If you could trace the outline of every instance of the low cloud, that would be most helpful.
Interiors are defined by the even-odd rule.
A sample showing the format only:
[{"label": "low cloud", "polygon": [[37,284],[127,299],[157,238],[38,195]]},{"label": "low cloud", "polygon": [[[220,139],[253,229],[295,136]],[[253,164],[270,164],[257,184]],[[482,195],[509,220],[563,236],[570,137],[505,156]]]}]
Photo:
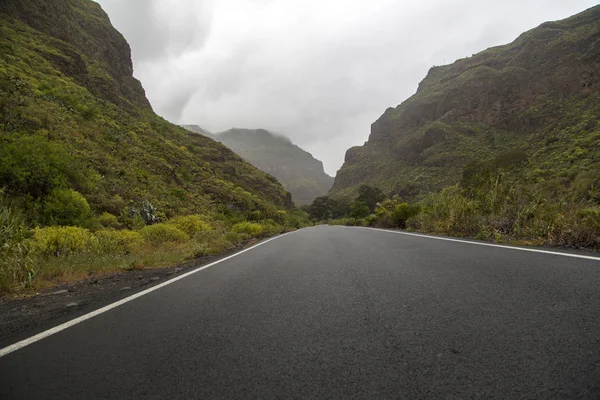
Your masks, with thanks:
[{"label": "low cloud", "polygon": [[114,24],[131,43],[136,75],[143,83],[154,109],[161,115],[175,123],[197,124],[216,132],[231,128],[263,128],[282,133],[323,161],[327,172],[333,175],[342,164],[345,151],[351,146],[363,144],[367,140],[371,125],[388,107],[397,105],[412,94],[431,66],[449,63],[493,46],[512,41],[521,33],[545,21],[564,18],[597,4],[595,0],[506,0],[502,2],[478,0],[435,1],[431,0],[221,0],[215,1],[177,0],[99,0]]}]

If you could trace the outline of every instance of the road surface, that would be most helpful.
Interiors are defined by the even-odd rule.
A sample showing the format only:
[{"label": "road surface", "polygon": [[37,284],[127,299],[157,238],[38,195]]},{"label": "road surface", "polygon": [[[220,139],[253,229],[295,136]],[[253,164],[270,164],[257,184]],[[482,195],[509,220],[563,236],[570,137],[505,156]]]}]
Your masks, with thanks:
[{"label": "road surface", "polygon": [[0,399],[63,399],[324,398],[404,398],[408,399],[525,398],[600,398],[600,261],[455,242],[356,228],[322,226],[301,230],[276,239],[63,330],[0,358]]}]

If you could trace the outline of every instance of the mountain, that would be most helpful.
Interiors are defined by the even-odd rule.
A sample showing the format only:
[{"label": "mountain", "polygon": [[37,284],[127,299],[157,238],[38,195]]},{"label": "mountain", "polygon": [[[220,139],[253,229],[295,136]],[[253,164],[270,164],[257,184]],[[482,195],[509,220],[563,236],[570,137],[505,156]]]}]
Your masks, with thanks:
[{"label": "mountain", "polygon": [[0,188],[37,222],[45,199],[57,190],[74,190],[82,194],[96,213],[108,212],[117,215],[133,205],[149,201],[168,216],[190,213],[209,213],[218,209],[260,210],[291,206],[291,195],[271,176],[255,168],[222,144],[169,123],[154,113],[139,81],[134,78],[129,45],[120,33],[113,28],[108,17],[98,4],[90,0],[3,0],[0,5]]},{"label": "mountain", "polygon": [[564,20],[546,23],[523,34],[510,44],[492,48],[449,65],[432,67],[414,95],[395,108],[390,108],[372,125],[370,137],[364,146],[354,147],[347,151],[344,164],[337,176],[331,192],[332,196],[347,197],[353,195],[361,184],[377,185],[388,194],[414,200],[458,182],[487,165],[500,165],[513,170],[512,174],[543,189],[577,190],[583,193],[596,193],[600,180],[600,5]]},{"label": "mountain", "polygon": [[207,136],[219,141],[231,149],[243,158],[263,171],[273,175],[292,195],[292,199],[299,205],[311,203],[317,197],[327,194],[333,182],[333,178],[327,175],[324,171],[322,162],[316,159],[309,153],[296,146],[286,137],[261,129],[233,129],[217,134],[212,134],[196,125],[184,126],[190,130]]}]

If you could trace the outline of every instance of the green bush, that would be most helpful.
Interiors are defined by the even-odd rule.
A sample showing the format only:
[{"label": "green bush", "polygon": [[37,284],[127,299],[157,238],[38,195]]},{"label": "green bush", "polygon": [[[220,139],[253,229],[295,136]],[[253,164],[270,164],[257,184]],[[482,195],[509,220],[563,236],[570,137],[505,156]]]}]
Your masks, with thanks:
[{"label": "green bush", "polygon": [[584,224],[597,231],[600,236],[600,209],[587,208],[580,211],[579,215],[583,220]]},{"label": "green bush", "polygon": [[116,229],[120,227],[120,224],[117,217],[114,215],[107,212],[104,212],[103,214],[98,217],[98,221],[102,227],[112,229]]},{"label": "green bush", "polygon": [[258,210],[255,210],[248,213],[247,214],[247,219],[251,221],[261,221],[265,219],[265,217],[264,213]]},{"label": "green bush", "polygon": [[27,194],[39,199],[46,195],[53,189],[66,187],[71,185],[84,189],[90,186],[85,169],[81,168],[62,145],[58,143],[50,142],[44,137],[36,135],[24,135],[19,137],[11,138],[7,143],[3,143],[0,147],[0,180],[9,192],[13,194]]},{"label": "green bush", "polygon": [[243,233],[248,235],[252,237],[259,237],[263,232],[263,228],[260,224],[256,223],[248,222],[242,222],[233,226],[232,231],[238,233]]},{"label": "green bush", "polygon": [[113,254],[124,255],[133,253],[137,249],[144,243],[144,240],[138,232],[127,230],[118,231],[116,230],[100,230],[94,234],[98,240],[100,249],[103,253],[111,255]]},{"label": "green bush", "polygon": [[403,203],[401,204],[395,205],[390,215],[391,221],[395,226],[403,229],[406,228],[406,223],[409,219],[414,217],[418,215],[421,211],[420,207],[415,205],[411,205],[407,203]]},{"label": "green bush", "polygon": [[191,237],[200,232],[205,231],[211,230],[213,228],[208,223],[204,221],[203,217],[199,215],[190,215],[188,216],[177,217],[168,221],[167,224],[172,225],[184,232]]},{"label": "green bush", "polygon": [[364,218],[370,215],[370,211],[369,207],[366,202],[355,200],[350,206],[350,213],[349,215],[351,218],[360,219]]},{"label": "green bush", "polygon": [[373,214],[371,214],[363,219],[362,224],[364,226],[373,226],[377,224],[378,219],[377,215]]},{"label": "green bush", "polygon": [[14,284],[19,283],[23,286],[30,286],[37,272],[34,268],[33,260],[30,256],[31,250],[31,242],[29,239],[29,233],[25,224],[22,216],[9,207],[4,206],[0,206],[0,291],[8,291]]},{"label": "green bush", "polygon": [[232,248],[234,245],[224,237],[221,237],[213,241],[206,247],[205,254],[212,255],[219,254]]},{"label": "green bush", "polygon": [[243,233],[232,232],[228,232],[223,236],[225,240],[230,242],[235,245],[240,243],[246,240],[250,239],[250,235]]},{"label": "green bush", "polygon": [[176,226],[164,223],[147,226],[140,230],[140,234],[146,241],[156,245],[167,243],[182,243],[187,241],[190,239],[189,235],[176,227]]},{"label": "green bush", "polygon": [[275,214],[273,218],[277,223],[282,225],[286,223],[289,217],[288,218],[288,213],[284,210],[278,210]]},{"label": "green bush", "polygon": [[90,207],[84,196],[74,190],[68,189],[54,189],[49,196],[45,198],[43,208],[43,221],[48,225],[57,225],[66,226],[71,225],[82,226],[90,219]]},{"label": "green bush", "polygon": [[36,229],[34,235],[34,248],[37,254],[44,256],[65,256],[80,253],[94,253],[98,251],[100,247],[98,239],[87,229],[76,227],[64,226],[66,227],[49,227]]}]

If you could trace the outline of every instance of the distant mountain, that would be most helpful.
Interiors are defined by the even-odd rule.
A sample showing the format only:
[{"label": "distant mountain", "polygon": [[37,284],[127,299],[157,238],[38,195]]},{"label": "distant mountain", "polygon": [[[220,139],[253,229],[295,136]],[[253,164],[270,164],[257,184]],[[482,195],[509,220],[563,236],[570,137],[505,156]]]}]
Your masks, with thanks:
[{"label": "distant mountain", "polygon": [[449,65],[433,67],[419,86],[417,93],[395,108],[390,108],[372,125],[370,138],[365,145],[348,149],[343,166],[336,177],[331,194],[340,197],[352,197],[361,184],[377,185],[388,194],[397,194],[406,199],[417,199],[460,181],[464,177],[492,164],[512,168],[512,176],[535,185],[548,194],[558,190],[564,193],[574,190],[594,197],[600,184],[600,5],[569,18],[555,22],[548,22],[523,34],[510,44],[492,48]]},{"label": "distant mountain", "polygon": [[217,134],[213,134],[196,125],[186,125],[187,129],[215,139],[231,149],[247,161],[278,179],[291,194],[294,202],[299,205],[311,203],[315,198],[327,194],[333,182],[333,178],[325,174],[322,162],[316,159],[309,153],[294,144],[286,137],[261,129],[233,129]]}]

